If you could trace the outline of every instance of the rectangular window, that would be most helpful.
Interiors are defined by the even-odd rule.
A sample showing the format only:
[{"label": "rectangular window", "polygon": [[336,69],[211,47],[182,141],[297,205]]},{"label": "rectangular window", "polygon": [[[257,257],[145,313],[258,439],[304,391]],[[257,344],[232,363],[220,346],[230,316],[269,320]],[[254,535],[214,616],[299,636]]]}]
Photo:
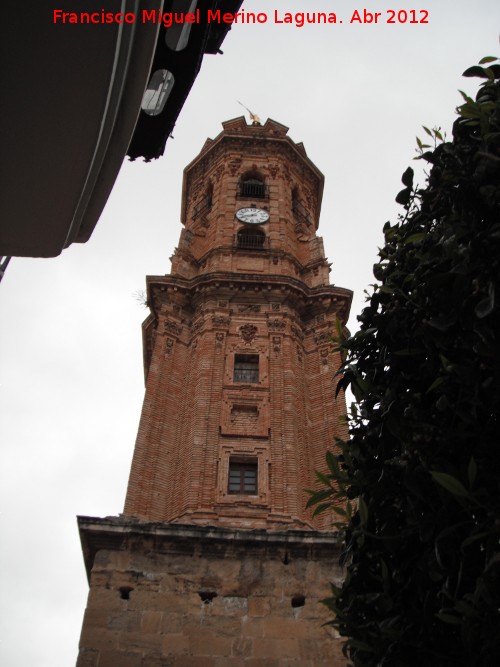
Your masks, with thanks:
[{"label": "rectangular window", "polygon": [[228,493],[242,495],[257,495],[257,477],[258,467],[256,459],[246,458],[231,458],[229,464]]},{"label": "rectangular window", "polygon": [[234,382],[255,383],[259,383],[259,355],[236,354],[234,362],[234,371],[233,380]]}]

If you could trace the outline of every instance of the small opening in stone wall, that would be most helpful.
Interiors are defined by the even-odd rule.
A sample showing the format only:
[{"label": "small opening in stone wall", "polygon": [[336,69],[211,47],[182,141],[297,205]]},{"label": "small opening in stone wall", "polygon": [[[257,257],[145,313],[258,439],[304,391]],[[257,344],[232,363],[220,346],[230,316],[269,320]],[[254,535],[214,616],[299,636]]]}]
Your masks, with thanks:
[{"label": "small opening in stone wall", "polygon": [[201,591],[197,594],[199,594],[201,601],[205,604],[210,604],[217,595],[217,592]]},{"label": "small opening in stone wall", "polygon": [[301,607],[305,605],[305,596],[301,595],[298,595],[291,598],[291,605],[294,609],[295,608]]},{"label": "small opening in stone wall", "polygon": [[129,600],[130,596],[130,593],[134,590],[133,588],[128,586],[124,586],[119,588],[119,591],[121,599],[125,600]]},{"label": "small opening in stone wall", "polygon": [[288,552],[285,552],[284,558],[283,559],[283,563],[284,565],[288,565],[290,561],[289,560]]}]

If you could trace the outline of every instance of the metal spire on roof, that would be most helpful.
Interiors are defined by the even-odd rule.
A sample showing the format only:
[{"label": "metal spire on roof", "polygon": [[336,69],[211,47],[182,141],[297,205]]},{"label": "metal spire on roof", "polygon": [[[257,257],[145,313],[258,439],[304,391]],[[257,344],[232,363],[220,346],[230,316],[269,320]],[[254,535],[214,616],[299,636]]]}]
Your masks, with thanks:
[{"label": "metal spire on roof", "polygon": [[249,114],[252,125],[260,125],[262,124],[260,119],[258,115],[254,113],[243,104],[242,103],[238,101],[238,105],[239,103]]}]

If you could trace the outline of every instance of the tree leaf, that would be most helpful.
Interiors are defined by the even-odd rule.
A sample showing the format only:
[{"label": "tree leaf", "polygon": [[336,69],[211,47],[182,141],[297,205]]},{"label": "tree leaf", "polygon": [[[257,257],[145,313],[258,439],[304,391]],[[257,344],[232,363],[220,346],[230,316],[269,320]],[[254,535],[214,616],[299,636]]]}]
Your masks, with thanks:
[{"label": "tree leaf", "polygon": [[468,476],[469,486],[471,487],[473,486],[476,479],[477,473],[477,465],[475,460],[473,456],[471,456],[468,466],[467,472]]},{"label": "tree leaf", "polygon": [[366,524],[368,520],[368,508],[362,496],[360,496],[358,500],[358,507],[360,518],[360,520],[362,525],[366,525]]},{"label": "tree leaf", "polygon": [[360,641],[355,639],[350,639],[349,642],[350,646],[351,646],[357,649],[366,652],[373,653],[375,652],[373,648],[365,642]]},{"label": "tree leaf", "polygon": [[462,550],[467,546],[472,543],[481,539],[489,535],[489,533],[484,531],[483,532],[472,535],[467,538],[462,542],[461,547]]},{"label": "tree leaf", "polygon": [[329,488],[331,487],[331,479],[325,474],[320,471],[316,471],[316,477],[319,482],[325,486]]},{"label": "tree leaf", "polygon": [[438,376],[432,383],[427,390],[426,393],[430,392],[439,386],[444,382],[444,377],[440,376]]},{"label": "tree leaf", "polygon": [[419,232],[414,234],[413,234],[406,238],[403,243],[406,245],[412,243],[416,243],[421,241],[427,237],[427,234],[424,232]]},{"label": "tree leaf", "polygon": [[462,624],[462,620],[458,617],[451,614],[449,614],[445,612],[438,612],[436,615],[437,618],[447,624],[460,625]]},{"label": "tree leaf", "polygon": [[465,102],[470,104],[474,105],[476,104],[473,99],[464,92],[460,90],[458,92],[460,93]]},{"label": "tree leaf", "polygon": [[495,293],[493,283],[489,282],[489,291],[488,296],[481,300],[476,306],[474,310],[475,314],[481,319],[491,314],[494,308],[495,302]]},{"label": "tree leaf", "polygon": [[411,187],[407,187],[399,192],[395,199],[396,202],[404,206],[406,206],[410,200],[411,198]]},{"label": "tree leaf", "polygon": [[338,477],[340,474],[339,464],[338,463],[337,458],[332,452],[328,451],[326,455],[326,461],[332,476]]},{"label": "tree leaf", "polygon": [[408,167],[405,171],[402,176],[402,183],[406,186],[411,188],[413,184],[414,170],[410,167]]},{"label": "tree leaf", "polygon": [[443,472],[431,471],[431,474],[434,480],[450,493],[456,496],[463,497],[469,497],[469,493],[460,481],[451,475]]},{"label": "tree leaf", "polygon": [[497,58],[493,56],[484,56],[479,62],[479,64],[485,64],[497,61]]},{"label": "tree leaf", "polygon": [[486,79],[489,78],[487,71],[483,68],[479,66],[472,66],[463,72],[462,76],[467,77],[477,77]]}]

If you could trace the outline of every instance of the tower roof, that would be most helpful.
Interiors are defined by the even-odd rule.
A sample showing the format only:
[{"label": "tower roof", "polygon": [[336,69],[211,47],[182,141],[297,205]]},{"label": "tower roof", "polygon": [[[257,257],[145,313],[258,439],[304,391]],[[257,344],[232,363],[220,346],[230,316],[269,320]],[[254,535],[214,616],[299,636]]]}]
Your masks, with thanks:
[{"label": "tower roof", "polygon": [[235,118],[222,122],[223,130],[213,139],[208,138],[197,157],[188,164],[184,170],[184,175],[181,210],[181,221],[184,225],[186,218],[186,211],[187,199],[186,182],[188,174],[198,165],[227,141],[269,141],[280,143],[290,149],[296,160],[301,162],[310,172],[317,184],[317,190],[316,195],[319,207],[321,206],[324,183],[324,175],[309,158],[302,142],[295,143],[288,135],[288,127],[272,119],[267,119],[264,124],[248,124],[243,115]]}]

